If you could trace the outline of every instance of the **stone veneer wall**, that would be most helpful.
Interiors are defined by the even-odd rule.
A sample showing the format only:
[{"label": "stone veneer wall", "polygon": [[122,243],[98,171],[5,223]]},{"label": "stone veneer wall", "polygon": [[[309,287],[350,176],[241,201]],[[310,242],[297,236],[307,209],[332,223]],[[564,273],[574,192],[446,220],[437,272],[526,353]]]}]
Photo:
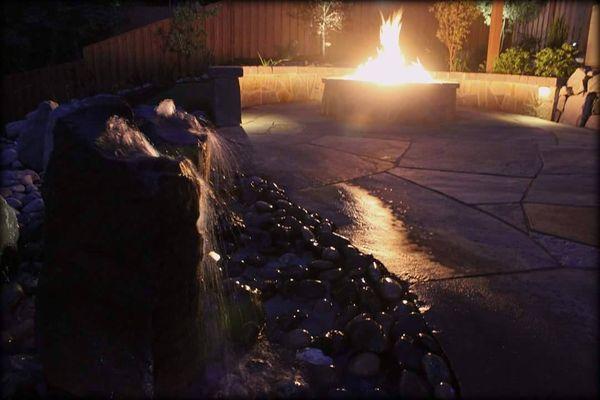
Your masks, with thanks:
[{"label": "stone veneer wall", "polygon": [[[535,116],[550,120],[556,97],[557,78],[479,73],[443,72],[431,72],[436,79],[460,83],[460,87],[457,93],[457,103],[463,106]],[[320,101],[323,91],[322,78],[346,75],[352,72],[353,68],[277,66],[273,67],[253,66],[244,66],[244,76],[240,80],[241,100],[242,108],[264,104],[309,101]],[[539,94],[539,87],[549,87],[549,92],[543,99]]]}]

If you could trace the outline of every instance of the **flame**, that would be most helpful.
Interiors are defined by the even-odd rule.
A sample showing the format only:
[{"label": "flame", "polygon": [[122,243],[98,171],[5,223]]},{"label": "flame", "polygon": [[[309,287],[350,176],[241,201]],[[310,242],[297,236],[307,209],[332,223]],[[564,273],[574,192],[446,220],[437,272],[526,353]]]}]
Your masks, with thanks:
[{"label": "flame", "polygon": [[384,85],[391,85],[416,82],[424,83],[429,82],[435,82],[431,76],[424,68],[418,60],[412,63],[407,63],[400,47],[399,40],[401,28],[402,11],[398,10],[389,19],[385,19],[381,13],[382,24],[380,28],[380,44],[377,50],[377,57],[368,59],[365,63],[359,65],[353,74],[343,77],[347,79],[364,81],[376,83]]}]

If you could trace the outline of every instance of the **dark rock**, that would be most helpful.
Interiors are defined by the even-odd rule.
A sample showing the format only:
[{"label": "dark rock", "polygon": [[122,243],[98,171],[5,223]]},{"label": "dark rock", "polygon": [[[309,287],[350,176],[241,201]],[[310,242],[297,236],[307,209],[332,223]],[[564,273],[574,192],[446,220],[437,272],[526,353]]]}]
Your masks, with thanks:
[{"label": "dark rock", "polygon": [[336,266],[330,261],[324,260],[320,259],[322,260],[313,260],[308,266],[312,269],[321,270],[326,270],[334,268]]},{"label": "dark rock", "polygon": [[349,244],[349,240],[345,237],[336,233],[326,233],[324,232],[320,234],[318,238],[320,243],[325,246],[332,246],[336,248],[341,248],[346,246]]},{"label": "dark rock", "polygon": [[295,265],[291,265],[286,267],[280,268],[280,273],[282,276],[297,279],[302,279],[308,276],[310,270],[306,266],[297,264]]},{"label": "dark rock", "polygon": [[11,148],[7,148],[9,149],[5,149],[0,152],[0,166],[4,168],[10,166],[17,158],[17,151]]},{"label": "dark rock", "polygon": [[19,229],[17,216],[14,209],[10,207],[4,198],[0,197],[0,259],[9,248],[16,249],[19,238]]},{"label": "dark rock", "polygon": [[[353,253],[348,255],[345,259],[345,266],[348,268],[365,268],[374,261],[373,255],[367,255],[360,252],[355,254]],[[340,248],[342,247],[337,247]]]},{"label": "dark rock", "polygon": [[39,171],[43,170],[44,164],[44,152],[46,144],[45,141],[51,113],[58,107],[58,104],[52,101],[46,101],[39,104],[37,109],[33,113],[29,114],[18,138],[18,148],[19,160],[26,166],[35,170]]},{"label": "dark rock", "polygon": [[201,259],[201,239],[196,224],[199,214],[199,187],[187,162],[159,156],[138,131],[130,130],[104,135],[109,117],[115,115],[132,116],[125,103],[84,107],[58,120],[54,132],[54,148],[46,173],[43,189],[46,202],[45,247],[46,264],[40,276],[36,301],[36,329],[39,336],[40,356],[48,383],[76,396],[123,397],[174,396],[193,379],[201,366],[200,329],[198,318],[200,289],[196,271]]},{"label": "dark rock", "polygon": [[364,353],[359,353],[353,357],[351,359],[348,365],[348,372],[353,375],[359,377],[365,378],[375,376],[379,371],[381,362],[378,355],[370,352],[362,352]]},{"label": "dark rock", "polygon": [[434,395],[436,399],[445,400],[452,400],[457,398],[456,393],[453,387],[449,384],[445,382],[440,382],[439,384],[435,385],[434,386]]},{"label": "dark rock", "polygon": [[342,268],[335,268],[333,269],[327,270],[322,272],[318,275],[318,279],[328,281],[336,281],[343,277],[345,273],[344,272]]},{"label": "dark rock", "polygon": [[415,312],[411,312],[410,314],[402,318],[398,318],[392,327],[391,336],[394,338],[400,337],[402,334],[406,334],[412,337],[417,337],[419,333],[428,331],[424,321],[422,317],[419,313]]},{"label": "dark rock", "polygon": [[332,295],[335,301],[344,307],[350,304],[354,303],[358,303],[358,290],[356,281],[353,279],[340,279],[335,285],[332,292]]},{"label": "dark rock", "polygon": [[298,282],[294,289],[294,294],[299,297],[307,299],[316,299],[326,297],[328,293],[328,288],[327,283],[316,279],[305,279]]},{"label": "dark rock", "polygon": [[255,210],[259,212],[260,213],[264,213],[269,212],[273,210],[273,206],[270,204],[264,201],[257,201],[254,205]]},{"label": "dark rock", "polygon": [[275,396],[281,398],[304,398],[307,396],[308,388],[306,384],[298,380],[285,380],[275,384],[274,391]]},{"label": "dark rock", "polygon": [[285,337],[284,342],[287,347],[291,349],[298,349],[308,347],[310,346],[312,341],[312,337],[308,331],[304,329],[299,329],[299,328],[291,331],[287,333]]},{"label": "dark rock", "polygon": [[292,205],[289,201],[282,199],[280,199],[275,202],[275,207],[279,209],[286,210],[292,207]]},{"label": "dark rock", "polygon": [[448,383],[451,379],[451,374],[449,369],[446,363],[440,356],[430,353],[429,353],[422,357],[422,366],[426,374],[428,381],[434,386],[438,384],[443,381]]},{"label": "dark rock", "polygon": [[405,368],[415,371],[419,371],[421,367],[421,363],[424,353],[419,347],[417,347],[412,338],[406,335],[401,335],[395,343],[393,348],[393,352],[399,365]]},{"label": "dark rock", "polygon": [[328,392],[327,397],[333,399],[338,399],[351,398],[353,397],[349,391],[346,388],[342,387],[336,387]]},{"label": "dark rock", "polygon": [[301,233],[302,237],[306,242],[313,241],[315,240],[315,237],[311,230],[307,226],[303,226],[301,229]]},{"label": "dark rock", "polygon": [[382,310],[383,306],[380,300],[374,290],[370,286],[362,284],[358,288],[358,296],[360,300],[360,304],[362,308],[373,314],[374,314]]},{"label": "dark rock", "polygon": [[25,206],[22,211],[28,213],[30,213],[40,211],[44,209],[44,203],[43,199],[39,198],[32,201]]},{"label": "dark rock", "polygon": [[383,277],[379,282],[379,292],[382,298],[390,302],[395,302],[401,299],[405,292],[402,286],[398,282],[394,280],[389,277]]},{"label": "dark rock", "polygon": [[321,256],[321,259],[333,262],[337,261],[340,259],[340,255],[336,248],[331,246],[323,248]]},{"label": "dark rock", "polygon": [[338,382],[338,375],[337,370],[333,364],[319,364],[315,365],[311,365],[309,369],[310,382],[318,389],[327,389],[333,386],[336,386]]},{"label": "dark rock", "polygon": [[367,276],[372,283],[374,283],[378,282],[383,278],[384,274],[383,266],[377,262],[373,262],[368,264],[366,268]]},{"label": "dark rock", "polygon": [[412,399],[425,399],[430,397],[430,392],[427,383],[415,373],[411,371],[405,370],[402,373],[401,378],[399,384],[399,393],[401,398]]},{"label": "dark rock", "polygon": [[383,329],[388,335],[394,322],[394,320],[393,316],[388,313],[382,311],[380,312],[379,312],[374,315],[374,319],[381,325]]},{"label": "dark rock", "polygon": [[425,333],[419,333],[418,335],[418,339],[421,345],[426,349],[431,352],[435,353],[439,353],[441,352],[441,348],[438,342],[431,336]]},{"label": "dark rock", "polygon": [[345,330],[354,348],[361,350],[373,352],[377,353],[381,353],[388,348],[388,342],[387,337],[381,326],[375,321],[369,317],[366,317],[366,314],[360,314],[348,323]]},{"label": "dark rock", "polygon": [[298,309],[297,309],[290,313],[281,315],[276,317],[276,322],[279,327],[283,330],[287,331],[296,328],[304,320],[308,318],[307,314]]},{"label": "dark rock", "polygon": [[346,325],[354,318],[359,314],[360,310],[358,306],[354,303],[350,303],[345,307],[336,320],[336,326],[340,329],[345,329]]},{"label": "dark rock", "polygon": [[23,206],[22,202],[18,199],[13,197],[9,197],[6,199],[6,203],[10,206],[16,210],[21,210],[21,209]]},{"label": "dark rock", "polygon": [[347,344],[346,338],[343,332],[336,330],[330,330],[324,335],[325,341],[325,347],[326,353],[334,355],[338,354],[344,350]]},{"label": "dark rock", "polygon": [[10,282],[2,285],[2,292],[1,296],[2,300],[2,310],[7,311],[14,310],[21,301],[25,296],[22,286],[16,282]]}]

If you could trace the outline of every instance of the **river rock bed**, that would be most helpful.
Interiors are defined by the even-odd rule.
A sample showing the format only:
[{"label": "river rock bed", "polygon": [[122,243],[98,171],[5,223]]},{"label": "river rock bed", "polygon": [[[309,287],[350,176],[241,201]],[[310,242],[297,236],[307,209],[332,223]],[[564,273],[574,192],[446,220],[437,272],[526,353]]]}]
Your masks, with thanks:
[{"label": "river rock bed", "polygon": [[[385,397],[453,399],[459,397],[458,384],[446,356],[419,311],[414,293],[409,290],[408,284],[388,272],[384,265],[371,255],[364,254],[336,231],[332,222],[293,203],[277,184],[257,176],[247,176],[238,173],[231,180],[228,193],[221,194],[228,204],[220,210],[219,222],[215,228],[220,245],[218,261],[224,293],[240,310],[239,325],[232,328],[230,340],[235,346],[232,357],[206,365],[202,377],[189,389],[190,397]],[[3,368],[2,393],[7,397],[48,397],[42,365],[38,360],[35,335],[35,299],[38,276],[43,267],[43,246],[44,201],[40,192],[44,174],[24,167],[18,159],[17,136],[9,127],[0,141],[2,216],[18,221],[18,242],[2,249],[2,358]]]},{"label": "river rock bed", "polygon": [[[409,289],[407,284],[388,272],[384,265],[372,256],[361,252],[344,237],[335,233],[336,227],[332,222],[291,202],[281,187],[258,176],[239,178],[236,188],[238,203],[231,208],[240,217],[234,227],[221,231],[225,256],[221,262],[224,287],[230,291],[240,287],[259,294],[264,307],[265,323],[257,343],[268,342],[278,355],[297,367],[299,378],[287,385],[296,388],[298,396],[354,397],[453,398],[458,398],[457,383],[439,343],[425,322],[415,302],[416,296]],[[260,397],[262,393],[249,393],[246,386],[241,387],[238,396]]]}]

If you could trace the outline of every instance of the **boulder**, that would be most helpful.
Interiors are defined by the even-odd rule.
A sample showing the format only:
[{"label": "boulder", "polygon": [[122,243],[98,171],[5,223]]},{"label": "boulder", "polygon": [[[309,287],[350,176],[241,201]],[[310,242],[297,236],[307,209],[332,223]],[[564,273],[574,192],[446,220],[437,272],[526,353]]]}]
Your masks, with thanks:
[{"label": "boulder", "polygon": [[21,163],[25,166],[34,170],[39,171],[43,170],[43,160],[45,144],[46,131],[51,113],[58,107],[58,104],[52,101],[43,101],[35,111],[27,115],[26,122],[22,128],[17,141],[18,156]]},{"label": "boulder", "polygon": [[196,166],[204,166],[208,159],[207,154],[208,149],[204,145],[207,140],[207,129],[193,115],[181,110],[177,110],[173,100],[165,98],[156,108],[146,105],[139,106],[135,110],[135,118],[140,129],[149,139],[152,144],[160,151],[165,154],[176,155],[182,155],[192,160]]},{"label": "boulder", "polygon": [[600,91],[600,74],[599,74],[592,76],[587,82],[587,92],[592,93],[590,92],[599,93]]},{"label": "boulder", "polygon": [[19,228],[16,213],[0,195],[0,260],[7,248],[16,248],[19,237]]},{"label": "boulder", "polygon": [[583,113],[583,107],[585,103],[586,99],[586,93],[580,93],[567,98],[565,103],[564,110],[561,114],[558,122],[575,126],[580,126],[581,124]]},{"label": "boulder", "polygon": [[363,352],[359,353],[350,359],[348,366],[348,372],[353,375],[362,378],[366,378],[371,377],[375,375],[379,372],[381,362],[378,355],[370,352]]},{"label": "boulder", "polygon": [[[88,132],[88,137],[98,137],[100,133],[104,131],[108,117],[115,115],[119,115],[131,120],[132,112],[128,105],[118,96],[106,94],[100,94],[93,97],[86,98],[82,100],[72,100],[71,102],[62,104],[51,112],[48,121],[45,131],[44,139],[43,160],[42,170],[46,169],[48,163],[54,147],[54,129],[58,121],[67,116],[76,112],[80,107],[87,111],[78,114],[77,127],[83,132]],[[102,114],[102,118],[87,118],[85,112],[93,112],[97,114]]]},{"label": "boulder", "polygon": [[49,386],[65,393],[85,397],[174,397],[195,377],[202,365],[199,339],[200,325],[198,318],[200,289],[197,269],[202,257],[201,237],[196,226],[199,215],[199,185],[191,175],[189,162],[160,156],[147,142],[141,133],[131,129],[116,131],[107,125],[110,116],[131,117],[131,111],[123,101],[113,97],[85,103],[75,111],[58,119],[54,128],[53,148],[46,173],[43,191],[45,203],[45,263],[40,275],[36,300],[36,327],[41,359]]},{"label": "boulder", "polygon": [[591,115],[586,122],[585,127],[591,129],[596,130],[596,131],[600,130],[600,115]]},{"label": "boulder", "polygon": [[573,93],[576,95],[585,92],[584,80],[586,79],[586,73],[584,68],[577,68],[575,71],[568,79],[566,86],[572,88]]}]

